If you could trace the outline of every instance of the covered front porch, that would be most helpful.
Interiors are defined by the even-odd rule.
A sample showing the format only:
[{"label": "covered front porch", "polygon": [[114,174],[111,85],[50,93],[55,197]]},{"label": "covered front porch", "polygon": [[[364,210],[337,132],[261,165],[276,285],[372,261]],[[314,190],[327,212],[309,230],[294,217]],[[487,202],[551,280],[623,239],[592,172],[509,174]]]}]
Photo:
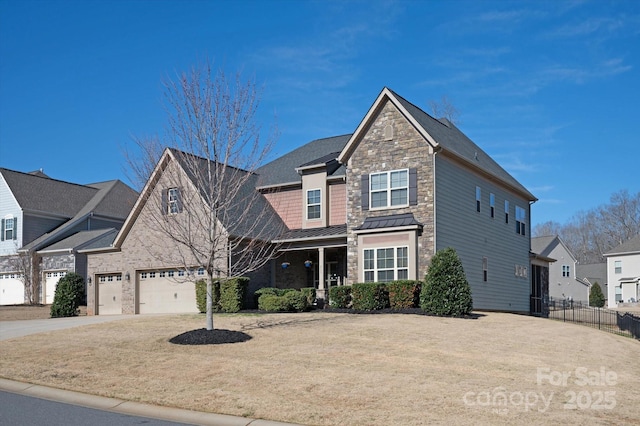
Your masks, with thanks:
[{"label": "covered front porch", "polygon": [[290,231],[283,239],[276,242],[281,245],[278,257],[274,260],[275,266],[272,270],[272,285],[277,288],[297,288],[312,287],[316,289],[316,299],[319,307],[329,302],[329,287],[344,285],[347,272],[347,261],[346,226],[332,226],[321,228],[304,229]]}]

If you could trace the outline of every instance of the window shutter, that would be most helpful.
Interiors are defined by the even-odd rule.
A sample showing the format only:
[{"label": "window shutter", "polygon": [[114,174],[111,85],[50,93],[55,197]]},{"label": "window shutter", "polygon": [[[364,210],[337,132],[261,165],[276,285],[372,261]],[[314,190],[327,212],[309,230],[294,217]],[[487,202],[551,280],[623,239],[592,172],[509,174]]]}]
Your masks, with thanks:
[{"label": "window shutter", "polygon": [[0,241],[4,241],[5,237],[5,219],[1,219],[0,234]]},{"label": "window shutter", "polygon": [[183,211],[182,194],[182,188],[178,188],[176,196],[177,196],[177,205],[178,213],[180,213]]},{"label": "window shutter", "polygon": [[161,201],[161,214],[165,216],[168,212],[168,190],[164,189],[166,190],[162,190]]},{"label": "window shutter", "polygon": [[362,175],[361,178],[361,202],[362,210],[369,210],[369,176],[368,174],[366,175]]},{"label": "window shutter", "polygon": [[17,232],[18,226],[17,228],[18,221],[17,217],[14,217],[13,220],[13,240],[17,240]]},{"label": "window shutter", "polygon": [[417,184],[417,169],[412,167],[409,171],[409,205],[418,205]]}]

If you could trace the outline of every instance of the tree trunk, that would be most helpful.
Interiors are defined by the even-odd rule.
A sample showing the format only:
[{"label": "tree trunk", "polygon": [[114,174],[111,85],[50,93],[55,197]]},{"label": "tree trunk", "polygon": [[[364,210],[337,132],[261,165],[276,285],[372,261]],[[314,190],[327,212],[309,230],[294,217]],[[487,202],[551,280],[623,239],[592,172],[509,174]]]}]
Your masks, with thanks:
[{"label": "tree trunk", "polygon": [[213,290],[212,279],[210,276],[207,281],[206,312],[206,330],[213,330]]}]

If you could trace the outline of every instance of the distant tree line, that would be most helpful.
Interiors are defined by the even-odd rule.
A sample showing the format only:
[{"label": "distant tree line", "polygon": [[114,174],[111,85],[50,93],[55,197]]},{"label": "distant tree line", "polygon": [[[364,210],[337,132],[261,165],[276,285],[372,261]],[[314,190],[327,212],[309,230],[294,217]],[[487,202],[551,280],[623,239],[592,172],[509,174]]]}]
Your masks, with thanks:
[{"label": "distant tree line", "polygon": [[606,261],[603,254],[640,234],[640,192],[631,195],[626,189],[612,195],[608,204],[604,204],[587,211],[577,213],[564,225],[557,222],[551,221],[536,225],[533,230],[533,236],[559,235],[577,259],[580,264],[598,263]]}]

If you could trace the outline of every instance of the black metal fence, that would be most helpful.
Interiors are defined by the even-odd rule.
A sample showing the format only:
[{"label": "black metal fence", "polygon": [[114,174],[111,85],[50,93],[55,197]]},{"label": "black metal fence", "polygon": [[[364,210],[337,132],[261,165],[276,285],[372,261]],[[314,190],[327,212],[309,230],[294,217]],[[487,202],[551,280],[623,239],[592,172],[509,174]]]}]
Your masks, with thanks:
[{"label": "black metal fence", "polygon": [[549,318],[566,322],[570,322],[595,328],[612,333],[640,339],[640,317],[624,312],[586,306],[584,303],[577,303],[566,300],[565,301],[549,300]]}]

